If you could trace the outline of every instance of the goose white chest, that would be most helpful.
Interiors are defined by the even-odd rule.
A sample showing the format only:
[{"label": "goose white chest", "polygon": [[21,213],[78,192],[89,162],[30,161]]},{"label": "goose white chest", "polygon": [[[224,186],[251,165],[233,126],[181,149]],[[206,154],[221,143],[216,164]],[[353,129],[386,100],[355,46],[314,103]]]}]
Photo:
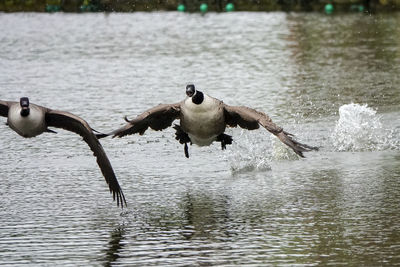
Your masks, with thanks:
[{"label": "goose white chest", "polygon": [[38,135],[42,133],[46,130],[45,115],[42,109],[33,105],[30,105],[30,111],[29,115],[25,117],[21,116],[20,111],[21,113],[21,108],[18,103],[18,105],[12,105],[9,110],[8,115],[8,119],[7,121],[10,127],[20,135],[24,137],[33,137]]}]

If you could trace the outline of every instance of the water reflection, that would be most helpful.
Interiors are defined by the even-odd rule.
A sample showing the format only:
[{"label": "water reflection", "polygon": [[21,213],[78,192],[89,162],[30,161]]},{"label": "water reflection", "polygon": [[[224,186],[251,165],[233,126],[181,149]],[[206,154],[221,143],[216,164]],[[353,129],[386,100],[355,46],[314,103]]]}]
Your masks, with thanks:
[{"label": "water reflection", "polygon": [[[289,98],[293,105],[283,105],[297,108],[290,113],[297,113],[300,106],[304,114],[303,116],[312,118],[334,114],[341,105],[353,102],[368,104],[383,110],[387,110],[400,102],[400,96],[394,89],[394,85],[400,83],[399,68],[400,58],[399,39],[397,35],[397,24],[396,19],[362,15],[339,17],[327,17],[316,23],[317,15],[303,16],[294,14],[288,17],[289,34],[286,38],[289,42],[288,47],[292,54],[295,71],[291,74],[296,81],[296,86],[289,85],[288,93],[293,96]],[[292,101],[297,101],[294,106]]]},{"label": "water reflection", "polygon": [[230,220],[229,211],[229,201],[228,196],[222,195],[216,199],[204,194],[195,194],[187,193],[181,203],[183,212],[184,222],[182,232],[182,234],[187,240],[197,238],[206,240],[215,241],[216,236],[214,232],[223,232]]},{"label": "water reflection", "polygon": [[110,238],[109,242],[105,251],[105,259],[104,266],[107,267],[112,266],[116,263],[120,256],[120,254],[124,246],[124,242],[123,241],[125,238],[125,227],[122,225],[117,228],[110,234]]},{"label": "water reflection", "polygon": [[[337,153],[335,164],[345,167],[342,171],[334,170],[313,175],[316,180],[313,184],[320,185],[312,191],[313,193],[323,205],[317,208],[312,220],[313,224],[309,231],[318,235],[318,239],[314,243],[311,250],[314,255],[325,255],[319,258],[323,265],[334,262],[340,263],[341,261],[353,263],[361,261],[380,264],[382,259],[375,251],[385,251],[397,242],[388,236],[393,236],[393,227],[386,228],[388,218],[393,219],[399,215],[393,213],[393,203],[388,204],[387,200],[392,198],[399,193],[393,194],[393,188],[389,194],[385,188],[388,184],[393,185],[393,180],[389,179],[384,170],[389,166],[382,168],[375,168],[376,164],[385,163],[387,155],[378,153],[372,160],[364,153],[356,153],[351,161]],[[389,252],[384,259],[390,262],[395,261],[395,254]],[[365,167],[362,177],[358,177],[360,165]]]}]

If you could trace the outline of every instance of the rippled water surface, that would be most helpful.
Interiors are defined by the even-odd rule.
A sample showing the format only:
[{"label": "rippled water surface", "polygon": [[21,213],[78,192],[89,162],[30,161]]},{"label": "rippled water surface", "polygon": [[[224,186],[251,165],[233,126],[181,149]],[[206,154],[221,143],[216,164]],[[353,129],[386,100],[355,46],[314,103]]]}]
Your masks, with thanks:
[{"label": "rippled water surface", "polygon": [[56,134],[44,134],[32,139],[24,139],[4,125],[5,117],[0,121],[0,265],[116,266],[289,265],[400,265],[400,13],[373,15],[349,14],[329,16],[318,14],[251,13],[208,14],[204,15],[170,13],[95,14],[0,14],[0,100],[15,100],[28,95],[32,102],[52,108],[70,111],[85,118],[95,129],[107,132],[123,124],[122,116],[132,117],[159,103],[174,103],[184,98],[186,82],[194,82],[197,87],[230,105],[247,105],[266,112],[278,124],[307,144],[321,146],[318,152],[307,153],[305,159],[298,158],[265,130],[248,132],[240,129],[228,129],[235,142],[223,152],[217,144],[204,148],[190,146],[191,159],[184,158],[183,147],[175,140],[172,128],[162,132],[148,131],[144,135],[102,140],[128,201],[128,208],[121,211],[112,200],[97,164],[86,144],[75,134],[61,130]]}]

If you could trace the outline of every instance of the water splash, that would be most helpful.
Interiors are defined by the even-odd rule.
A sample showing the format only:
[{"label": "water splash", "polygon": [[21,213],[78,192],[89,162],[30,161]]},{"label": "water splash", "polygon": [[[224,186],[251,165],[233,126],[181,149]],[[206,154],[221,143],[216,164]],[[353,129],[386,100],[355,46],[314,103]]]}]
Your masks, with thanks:
[{"label": "water splash", "polygon": [[263,131],[257,132],[242,131],[240,135],[234,137],[233,147],[225,157],[230,164],[231,173],[235,175],[240,173],[255,172],[263,172],[271,170],[271,162],[277,160],[297,160],[299,157],[278,139],[274,136]]},{"label": "water splash", "polygon": [[362,105],[353,103],[344,105],[339,108],[339,119],[336,125],[333,133],[331,137],[333,142],[334,148],[338,151],[367,151],[382,150],[390,148],[391,144],[389,137],[389,132],[383,128],[381,121],[381,117],[376,114],[377,112],[366,104]]},{"label": "water splash", "polygon": [[237,174],[249,172],[260,171],[267,171],[271,170],[270,162],[271,160],[271,147],[267,145],[270,144],[270,140],[265,136],[262,138],[266,139],[266,142],[260,142],[260,139],[254,136],[249,137],[248,132],[242,131],[240,135],[234,137],[234,143],[231,145],[233,146],[229,154],[226,154],[225,158],[229,161],[232,174]]}]

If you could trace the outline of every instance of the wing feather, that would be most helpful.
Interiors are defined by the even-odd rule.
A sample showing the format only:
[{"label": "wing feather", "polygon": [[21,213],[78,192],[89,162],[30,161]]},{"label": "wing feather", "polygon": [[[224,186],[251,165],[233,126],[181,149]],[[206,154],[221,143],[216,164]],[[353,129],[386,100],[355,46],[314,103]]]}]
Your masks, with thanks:
[{"label": "wing feather", "polygon": [[113,137],[122,137],[128,135],[139,133],[141,136],[149,128],[154,130],[159,131],[171,126],[173,121],[179,118],[180,114],[180,107],[181,103],[174,104],[161,104],[150,109],[137,116],[135,119],[130,120],[125,117],[125,119],[128,123],[122,127],[106,135],[113,135]]},{"label": "wing feather", "polygon": [[12,102],[0,100],[0,116],[7,117],[8,117],[8,113],[9,107],[12,103],[16,103],[14,102]]},{"label": "wing feather", "polygon": [[110,192],[112,192],[114,201],[117,198],[117,205],[123,207],[126,202],[125,198],[112,167],[110,162],[102,146],[93,132],[91,128],[87,122],[81,118],[73,114],[66,112],[47,109],[46,116],[46,120],[47,126],[50,126],[60,128],[79,134],[88,145],[93,152],[94,156],[97,158],[97,162],[106,181],[109,186]]},{"label": "wing feather", "polygon": [[318,150],[318,148],[306,145],[299,142],[295,140],[293,135],[285,131],[280,127],[275,124],[269,116],[264,113],[248,107],[242,106],[231,106],[224,104],[224,108],[225,120],[228,126],[235,127],[239,126],[242,128],[250,130],[258,129],[260,125],[273,134],[278,137],[279,140],[288,146],[297,154],[302,157],[304,157],[303,152],[314,150]]}]

